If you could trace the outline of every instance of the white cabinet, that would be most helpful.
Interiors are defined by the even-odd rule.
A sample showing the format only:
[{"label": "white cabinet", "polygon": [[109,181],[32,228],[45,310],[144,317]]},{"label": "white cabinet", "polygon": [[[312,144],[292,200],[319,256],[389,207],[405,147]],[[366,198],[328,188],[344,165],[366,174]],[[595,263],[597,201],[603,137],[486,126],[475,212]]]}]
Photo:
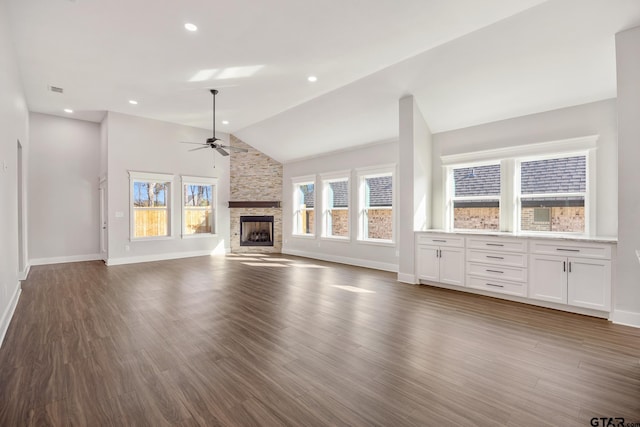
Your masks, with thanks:
[{"label": "white cabinet", "polygon": [[581,307],[599,310],[609,311],[611,307],[611,261],[574,258],[568,258],[568,304]]},{"label": "white cabinet", "polygon": [[526,296],[527,290],[527,259],[526,255],[527,241],[510,238],[504,238],[484,236],[467,238],[467,263],[466,267],[467,275],[466,286],[472,288],[488,291],[518,296]]},{"label": "white cabinet", "polygon": [[[529,297],[536,299],[603,311],[610,311],[611,305],[611,260],[598,258],[611,257],[611,247],[603,245],[555,244],[534,242],[532,246],[531,265],[531,274],[529,288]],[[568,256],[546,255],[548,253],[570,253],[576,256]]]},{"label": "white cabinet", "polygon": [[[519,301],[582,313],[587,309],[603,312],[611,312],[612,275],[611,266],[616,254],[615,243],[592,240],[512,236],[503,234],[497,235],[430,233],[423,232],[416,235],[416,273],[419,280],[425,283],[464,286],[470,290],[489,291],[497,297],[519,297]],[[555,303],[551,305],[535,301],[542,301]]]},{"label": "white cabinet", "polygon": [[459,237],[420,235],[417,240],[416,253],[416,267],[418,279],[433,282],[464,286],[464,239]]},{"label": "white cabinet", "polygon": [[567,285],[566,258],[553,256],[537,255],[531,255],[531,272],[529,288],[529,297],[531,298],[563,304],[567,304]]}]

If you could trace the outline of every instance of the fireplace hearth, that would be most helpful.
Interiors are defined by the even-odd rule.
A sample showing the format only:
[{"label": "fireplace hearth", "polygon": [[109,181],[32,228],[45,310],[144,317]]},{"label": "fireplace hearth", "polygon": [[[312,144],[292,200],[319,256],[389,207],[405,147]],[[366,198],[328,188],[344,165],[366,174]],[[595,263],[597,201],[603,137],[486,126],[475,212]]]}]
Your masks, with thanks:
[{"label": "fireplace hearth", "polygon": [[274,216],[240,216],[240,246],[274,246]]}]

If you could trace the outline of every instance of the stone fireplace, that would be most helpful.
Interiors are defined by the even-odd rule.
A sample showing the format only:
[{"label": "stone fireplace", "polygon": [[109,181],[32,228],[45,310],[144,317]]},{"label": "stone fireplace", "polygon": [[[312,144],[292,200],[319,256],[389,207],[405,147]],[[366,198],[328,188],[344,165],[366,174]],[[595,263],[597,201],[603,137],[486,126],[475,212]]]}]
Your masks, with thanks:
[{"label": "stone fireplace", "polygon": [[[247,153],[232,152],[230,158],[230,223],[231,239],[230,244],[232,253],[281,253],[282,245],[282,211],[279,204],[282,199],[282,177],[283,171],[282,164],[276,161],[231,135],[230,140],[231,145],[248,149]],[[260,226],[260,230],[254,230],[257,226],[246,221],[242,224],[241,219],[248,217],[273,217],[270,225],[271,237],[271,244],[266,244],[260,241],[263,237],[264,225]],[[248,238],[256,240],[247,242],[247,236],[242,235],[248,232],[254,233],[252,238],[250,233]]]}]

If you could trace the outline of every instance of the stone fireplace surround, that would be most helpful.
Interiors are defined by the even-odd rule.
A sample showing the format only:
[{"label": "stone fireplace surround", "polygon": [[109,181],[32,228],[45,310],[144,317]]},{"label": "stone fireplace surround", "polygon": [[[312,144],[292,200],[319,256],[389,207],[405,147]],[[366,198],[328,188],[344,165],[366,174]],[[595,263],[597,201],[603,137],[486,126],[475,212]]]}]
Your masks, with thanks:
[{"label": "stone fireplace surround", "polygon": [[[282,199],[282,184],[283,168],[281,164],[232,135],[230,139],[230,145],[247,149],[248,153],[231,152],[230,159],[230,245],[232,253],[282,253],[282,211],[279,204]],[[274,216],[274,246],[240,246],[240,216]]]}]

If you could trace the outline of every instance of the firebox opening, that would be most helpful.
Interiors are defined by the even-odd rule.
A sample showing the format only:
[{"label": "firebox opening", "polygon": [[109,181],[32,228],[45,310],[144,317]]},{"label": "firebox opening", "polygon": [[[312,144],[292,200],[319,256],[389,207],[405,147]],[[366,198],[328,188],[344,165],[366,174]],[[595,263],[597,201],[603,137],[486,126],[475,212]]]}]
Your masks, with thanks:
[{"label": "firebox opening", "polygon": [[273,246],[274,224],[274,216],[240,216],[240,246]]}]

